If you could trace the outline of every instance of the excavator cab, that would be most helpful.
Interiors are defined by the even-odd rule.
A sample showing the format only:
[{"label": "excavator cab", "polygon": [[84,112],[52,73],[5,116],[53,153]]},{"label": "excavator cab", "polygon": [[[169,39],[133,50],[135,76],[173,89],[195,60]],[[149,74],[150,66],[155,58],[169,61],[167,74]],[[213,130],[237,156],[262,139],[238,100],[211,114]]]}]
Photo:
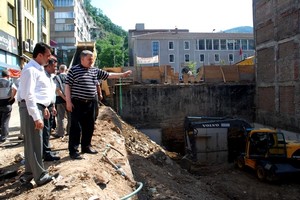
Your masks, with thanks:
[{"label": "excavator cab", "polygon": [[299,161],[291,156],[296,154],[300,148],[300,145],[296,145],[296,143],[292,143],[290,144],[286,141],[283,133],[277,130],[267,129],[257,129],[249,132],[247,136],[245,153],[241,154],[236,160],[236,163],[239,168],[249,167],[255,170],[257,176],[259,180],[270,180],[268,181],[278,180],[279,176],[286,174],[293,173],[300,173],[300,168]]},{"label": "excavator cab", "polygon": [[285,144],[286,144],[284,136],[282,132],[275,131],[268,129],[261,129],[263,130],[257,129],[259,130],[252,131],[249,133],[249,137],[246,139],[248,140],[246,144],[247,144],[246,155],[249,158],[253,158],[264,157],[262,158],[280,157],[284,158],[286,157]]}]

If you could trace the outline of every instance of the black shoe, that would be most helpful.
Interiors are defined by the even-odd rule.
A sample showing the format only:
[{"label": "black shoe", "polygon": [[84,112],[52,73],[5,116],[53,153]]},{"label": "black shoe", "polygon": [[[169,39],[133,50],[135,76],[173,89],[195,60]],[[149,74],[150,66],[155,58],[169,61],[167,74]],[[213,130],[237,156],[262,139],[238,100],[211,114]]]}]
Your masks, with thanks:
[{"label": "black shoe", "polygon": [[6,141],[6,137],[0,137],[0,142],[5,142]]},{"label": "black shoe", "polygon": [[30,182],[33,178],[33,174],[30,172],[26,172],[20,176],[20,182],[22,183],[26,183]]},{"label": "black shoe", "polygon": [[83,149],[82,148],[82,153],[95,154],[99,153],[98,152],[90,147],[88,147]]},{"label": "black shoe", "polygon": [[76,159],[79,160],[83,159],[80,155],[80,154],[76,152],[71,154],[70,155],[71,160],[72,159]]},{"label": "black shoe", "polygon": [[60,160],[60,157],[58,156],[46,154],[44,157],[44,161],[55,161]]},{"label": "black shoe", "polygon": [[54,134],[53,137],[56,138],[63,138],[63,136],[59,136],[58,134]]},{"label": "black shoe", "polygon": [[36,182],[37,185],[40,186],[44,185],[52,181],[54,179],[52,178],[57,178],[59,175],[59,173],[56,173],[52,175],[50,175],[47,173],[48,174],[44,174],[41,178],[40,181]]}]

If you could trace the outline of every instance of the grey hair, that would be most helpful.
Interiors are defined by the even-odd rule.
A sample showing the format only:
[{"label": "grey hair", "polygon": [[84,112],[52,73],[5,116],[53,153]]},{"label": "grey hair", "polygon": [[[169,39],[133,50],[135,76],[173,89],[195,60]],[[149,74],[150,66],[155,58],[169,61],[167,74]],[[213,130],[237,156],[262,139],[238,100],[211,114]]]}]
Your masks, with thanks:
[{"label": "grey hair", "polygon": [[60,64],[59,70],[62,71],[66,71],[67,70],[67,66],[63,64],[61,66]]},{"label": "grey hair", "polygon": [[85,56],[89,55],[93,56],[94,55],[92,51],[88,50],[83,50],[80,54],[80,58],[87,57]]}]

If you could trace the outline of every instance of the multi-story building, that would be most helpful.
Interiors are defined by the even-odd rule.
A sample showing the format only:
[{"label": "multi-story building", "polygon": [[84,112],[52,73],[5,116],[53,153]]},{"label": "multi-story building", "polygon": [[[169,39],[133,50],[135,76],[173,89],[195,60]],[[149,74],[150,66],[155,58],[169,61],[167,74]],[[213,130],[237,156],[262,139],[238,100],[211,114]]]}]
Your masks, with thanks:
[{"label": "multi-story building", "polygon": [[50,33],[49,24],[50,26],[49,10],[54,9],[53,4],[51,0],[43,0],[39,1],[33,0],[0,0],[0,7],[4,8],[0,14],[0,62],[5,63],[7,68],[20,69],[24,62],[28,61],[32,57],[32,53],[35,43],[42,41],[49,44],[50,40]]},{"label": "multi-story building", "polygon": [[76,44],[79,42],[91,41],[90,31],[94,26],[93,20],[87,13],[84,7],[84,0],[54,0],[55,10],[50,14],[52,19],[51,24],[51,45],[57,48],[58,54],[58,58],[60,62],[69,65],[70,62],[74,53]]},{"label": "multi-story building", "polygon": [[19,57],[17,37],[17,30],[16,9],[16,1],[12,0],[3,0],[1,1],[0,2],[0,7],[3,8],[0,14],[0,25],[1,23],[0,32],[0,67],[5,67],[18,68],[17,65],[19,65]]},{"label": "multi-story building", "polygon": [[198,68],[204,65],[230,65],[240,61],[250,56],[254,56],[254,37],[252,33],[222,33],[224,32],[216,33],[215,32],[209,33],[193,33],[184,29],[162,30],[144,29],[144,24],[137,24],[135,30],[129,30],[129,57],[130,65],[136,65],[136,56],[146,58],[158,55],[159,57],[159,62],[155,65],[170,65],[177,72],[181,73],[182,69],[191,63],[195,63],[197,69]]},{"label": "multi-story building", "polygon": [[22,57],[28,60],[32,57],[32,53],[35,45],[38,42],[43,42],[49,44],[50,42],[50,16],[49,11],[54,9],[54,4],[53,6],[52,0],[43,0],[39,1],[33,0],[25,0],[23,1],[19,0],[18,3],[20,5],[18,9],[18,13],[21,18],[18,23],[22,23],[18,27],[20,32],[19,37],[20,41],[22,41],[23,51]]}]

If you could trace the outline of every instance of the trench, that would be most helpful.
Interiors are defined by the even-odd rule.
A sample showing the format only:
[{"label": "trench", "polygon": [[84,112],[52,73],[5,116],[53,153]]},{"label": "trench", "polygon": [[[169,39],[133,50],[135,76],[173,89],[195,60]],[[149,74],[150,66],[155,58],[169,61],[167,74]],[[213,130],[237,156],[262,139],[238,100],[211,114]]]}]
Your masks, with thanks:
[{"label": "trench", "polygon": [[[255,105],[254,100],[255,88],[255,84],[249,83],[202,83],[198,84],[180,84],[174,85],[152,84],[130,85],[117,85],[112,88],[111,96],[105,99],[105,104],[111,106],[125,122],[133,126],[148,136],[154,141],[169,151],[176,152],[182,155],[186,155],[186,145],[184,123],[186,117],[191,116],[222,117],[244,119],[252,123],[255,119]],[[219,130],[214,133],[210,130],[207,131],[211,134],[210,139],[203,137],[196,138],[201,145],[199,145],[199,154],[204,154],[200,157],[206,157],[205,162],[223,162],[224,158],[230,162],[239,147],[233,144],[238,143],[229,133]]]}]

